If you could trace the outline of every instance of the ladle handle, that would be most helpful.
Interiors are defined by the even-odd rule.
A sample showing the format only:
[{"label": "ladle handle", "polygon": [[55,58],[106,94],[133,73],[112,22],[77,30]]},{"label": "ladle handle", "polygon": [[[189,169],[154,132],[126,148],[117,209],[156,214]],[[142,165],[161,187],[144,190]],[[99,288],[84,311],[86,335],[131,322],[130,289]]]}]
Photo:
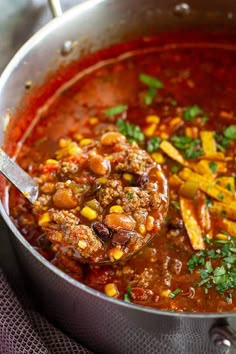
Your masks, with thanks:
[{"label": "ladle handle", "polygon": [[60,0],[48,0],[48,2],[52,15],[54,18],[59,17],[62,15],[62,10],[60,2]]},{"label": "ladle handle", "polygon": [[34,203],[38,196],[38,186],[36,182],[19,166],[0,148],[0,173],[6,177],[25,197],[27,199],[32,203]]}]

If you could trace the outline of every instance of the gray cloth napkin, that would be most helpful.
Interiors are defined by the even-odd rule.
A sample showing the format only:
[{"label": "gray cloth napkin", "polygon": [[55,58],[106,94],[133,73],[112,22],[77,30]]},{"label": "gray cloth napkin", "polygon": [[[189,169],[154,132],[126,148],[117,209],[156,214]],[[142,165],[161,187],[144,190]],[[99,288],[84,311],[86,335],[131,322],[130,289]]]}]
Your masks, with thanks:
[{"label": "gray cloth napkin", "polygon": [[20,294],[24,296],[24,306],[19,300],[17,296],[11,287],[7,279],[2,270],[0,270],[0,354],[7,354],[72,354],[76,353],[87,354],[91,352],[56,328],[51,324],[31,306],[31,301],[28,299],[27,294]]}]

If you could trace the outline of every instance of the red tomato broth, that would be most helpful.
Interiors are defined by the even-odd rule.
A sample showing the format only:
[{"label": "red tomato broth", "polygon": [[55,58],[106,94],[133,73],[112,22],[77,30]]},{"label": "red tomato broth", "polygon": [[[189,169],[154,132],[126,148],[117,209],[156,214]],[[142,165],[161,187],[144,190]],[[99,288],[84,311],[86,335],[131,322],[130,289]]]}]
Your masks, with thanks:
[{"label": "red tomato broth", "polygon": [[[168,139],[173,135],[183,135],[186,128],[197,126],[198,131],[205,130],[221,132],[228,126],[236,123],[235,103],[236,85],[234,78],[236,73],[236,53],[233,39],[229,42],[224,36],[202,35],[201,41],[196,45],[196,35],[185,33],[181,39],[175,33],[167,39],[166,35],[161,35],[154,40],[136,42],[117,46],[95,55],[81,63],[75,63],[69,68],[65,68],[63,79],[71,78],[76,71],[104,59],[113,58],[120,54],[144,47],[143,52],[104,66],[87,75],[59,95],[54,102],[40,117],[40,121],[22,146],[18,159],[19,164],[33,175],[37,174],[39,164],[52,157],[56,151],[58,139],[72,136],[76,133],[82,134],[85,139],[100,135],[100,127],[89,124],[89,118],[98,117],[102,125],[114,125],[117,118],[127,118],[129,122],[139,126],[144,130],[148,125],[145,118],[149,116],[157,116],[161,119],[158,127],[162,133],[166,134]],[[178,209],[172,204],[169,211],[168,222],[163,233],[149,244],[146,248],[127,262],[110,266],[86,266],[60,255],[55,257],[55,253],[42,236],[40,241],[41,230],[32,218],[30,205],[12,188],[10,198],[10,212],[17,226],[32,245],[58,267],[73,277],[102,292],[107,284],[115,284],[117,291],[116,297],[123,299],[125,294],[135,303],[167,310],[203,312],[220,311],[231,311],[235,310],[234,289],[231,298],[227,301],[213,286],[206,292],[204,286],[194,286],[201,280],[198,267],[190,274],[187,263],[194,253],[185,228],[180,226],[182,218]],[[150,105],[145,105],[144,98],[147,88],[139,79],[141,72],[156,78],[164,83],[164,88],[158,89],[158,94]],[[183,126],[176,129],[170,122],[176,117],[181,117],[185,108],[197,104],[209,118],[207,122],[197,118],[193,121],[185,121]],[[226,154],[234,158],[227,163],[227,172],[223,176],[234,176],[235,166],[235,142],[231,141]],[[125,103],[128,108],[126,112],[109,118],[104,114],[105,109]],[[213,234],[217,234],[224,230],[223,217],[212,215]],[[178,164],[165,155],[162,167],[168,178],[173,174],[172,168]],[[29,108],[35,103],[34,92],[27,103],[31,118],[35,113],[35,108]],[[202,195],[198,194],[193,201],[194,212],[198,212]],[[54,84],[44,91],[45,98],[56,90]],[[174,186],[169,193],[175,202],[178,189]],[[161,50],[158,45],[172,42],[174,45]],[[169,297],[178,288],[181,292]],[[9,139],[15,134],[10,129]],[[146,147],[145,142],[141,142],[141,148]],[[219,260],[212,260],[216,267]],[[25,129],[24,125],[19,125],[20,129]]]}]

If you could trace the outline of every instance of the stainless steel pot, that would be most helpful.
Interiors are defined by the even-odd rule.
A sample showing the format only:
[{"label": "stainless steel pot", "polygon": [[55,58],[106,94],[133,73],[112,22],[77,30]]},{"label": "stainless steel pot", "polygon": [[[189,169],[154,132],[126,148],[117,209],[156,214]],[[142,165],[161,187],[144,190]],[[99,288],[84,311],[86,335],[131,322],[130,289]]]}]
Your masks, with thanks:
[{"label": "stainless steel pot", "polygon": [[[223,353],[236,352],[234,348],[236,323],[236,313],[194,314],[166,312],[125,303],[105,296],[77,282],[50,264],[31,247],[17,230],[9,217],[5,195],[2,191],[1,196],[0,212],[11,231],[12,241],[27,274],[47,316],[65,330],[94,351],[102,353],[182,353]],[[69,62],[74,59],[123,40],[134,39],[144,35],[156,34],[160,31],[195,28],[224,30],[230,25],[233,29],[236,24],[236,0],[207,0],[190,0],[186,3],[178,3],[174,0],[88,0],[65,13],[52,21],[26,43],[12,60],[0,78],[0,91],[1,143],[4,139],[9,109],[12,112],[25,94],[25,82],[42,83],[46,74],[54,70],[63,62]],[[77,41],[78,45],[70,46]]]}]

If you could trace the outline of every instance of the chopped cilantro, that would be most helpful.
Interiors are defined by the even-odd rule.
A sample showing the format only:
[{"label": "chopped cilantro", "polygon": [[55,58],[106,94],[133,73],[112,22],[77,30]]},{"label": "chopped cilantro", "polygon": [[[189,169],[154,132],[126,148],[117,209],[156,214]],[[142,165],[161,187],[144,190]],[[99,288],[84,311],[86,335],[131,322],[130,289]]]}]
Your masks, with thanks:
[{"label": "chopped cilantro", "polygon": [[172,202],[171,200],[171,204],[178,210],[180,210],[180,205],[178,201],[173,200]]},{"label": "chopped cilantro", "polygon": [[227,215],[227,212],[224,210],[221,211],[221,216],[224,217],[228,216]]},{"label": "chopped cilantro", "polygon": [[232,192],[232,185],[229,183],[227,183],[226,186],[227,190]]},{"label": "chopped cilantro", "polygon": [[147,145],[147,151],[151,153],[152,152],[156,151],[158,149],[161,142],[161,139],[159,137],[153,136],[155,137],[152,137],[148,140]]},{"label": "chopped cilantro", "polygon": [[132,286],[128,285],[126,291],[126,293],[124,295],[124,301],[127,302],[131,302],[131,287]]},{"label": "chopped cilantro", "polygon": [[232,125],[228,127],[224,130],[224,132],[223,133],[225,137],[231,140],[236,140],[236,125]]},{"label": "chopped cilantro", "polygon": [[206,116],[206,115],[202,117],[201,120],[203,123],[206,123],[208,120],[209,119],[208,116]]},{"label": "chopped cilantro", "polygon": [[218,197],[221,201],[222,200],[224,199],[224,195],[222,193],[218,193]]},{"label": "chopped cilantro", "polygon": [[192,121],[193,119],[201,114],[203,114],[203,110],[197,105],[192,105],[194,106],[188,107],[184,110],[183,115],[184,120],[188,121]]},{"label": "chopped cilantro", "polygon": [[209,164],[210,170],[211,168],[212,173],[215,173],[217,171],[217,167],[218,167],[217,163],[213,162],[215,161],[210,161]]},{"label": "chopped cilantro", "polygon": [[105,110],[105,115],[107,116],[111,116],[115,115],[120,114],[127,110],[127,106],[125,105],[117,105],[119,106],[112,107]]},{"label": "chopped cilantro", "polygon": [[202,155],[203,154],[202,149],[200,145],[200,139],[194,139],[190,137],[186,136],[172,136],[171,140],[176,148],[181,150],[185,158],[189,159],[193,159],[198,157]]},{"label": "chopped cilantro", "polygon": [[205,202],[208,208],[210,208],[212,206],[212,202],[210,198],[208,197],[206,197],[205,200]]},{"label": "chopped cilantro", "polygon": [[127,197],[129,201],[133,198],[134,192],[128,192],[127,195]]},{"label": "chopped cilantro", "polygon": [[156,78],[145,74],[140,74],[139,76],[139,80],[146,85],[153,88],[160,89],[158,88],[163,88],[164,86],[162,82]]},{"label": "chopped cilantro", "polygon": [[122,119],[118,119],[117,121],[117,125],[119,132],[126,136],[128,140],[133,141],[140,142],[144,140],[144,135],[141,130],[139,126],[134,125]]},{"label": "chopped cilantro", "polygon": [[[232,296],[232,289],[236,288],[236,267],[235,269],[236,261],[236,249],[235,245],[236,241],[235,239],[224,240],[217,240],[211,241],[212,246],[217,244],[222,245],[218,248],[213,248],[209,250],[200,251],[192,256],[187,263],[190,272],[192,273],[194,269],[198,269],[200,278],[201,280],[194,286],[205,286],[205,292],[207,293],[209,288],[213,287],[222,295],[224,296],[226,301],[230,300]],[[218,258],[217,264],[214,268],[214,266],[211,260],[214,260]],[[227,236],[231,237],[227,232]]]},{"label": "chopped cilantro", "polygon": [[157,95],[157,89],[154,87],[149,87],[145,94],[144,99],[144,101],[146,105],[150,105],[153,101],[154,99]]},{"label": "chopped cilantro", "polygon": [[171,172],[175,174],[176,173],[178,173],[181,168],[180,166],[175,165],[171,167]]},{"label": "chopped cilantro", "polygon": [[175,298],[175,296],[182,292],[182,290],[178,288],[176,289],[172,292],[171,292],[169,296],[171,299]]}]

